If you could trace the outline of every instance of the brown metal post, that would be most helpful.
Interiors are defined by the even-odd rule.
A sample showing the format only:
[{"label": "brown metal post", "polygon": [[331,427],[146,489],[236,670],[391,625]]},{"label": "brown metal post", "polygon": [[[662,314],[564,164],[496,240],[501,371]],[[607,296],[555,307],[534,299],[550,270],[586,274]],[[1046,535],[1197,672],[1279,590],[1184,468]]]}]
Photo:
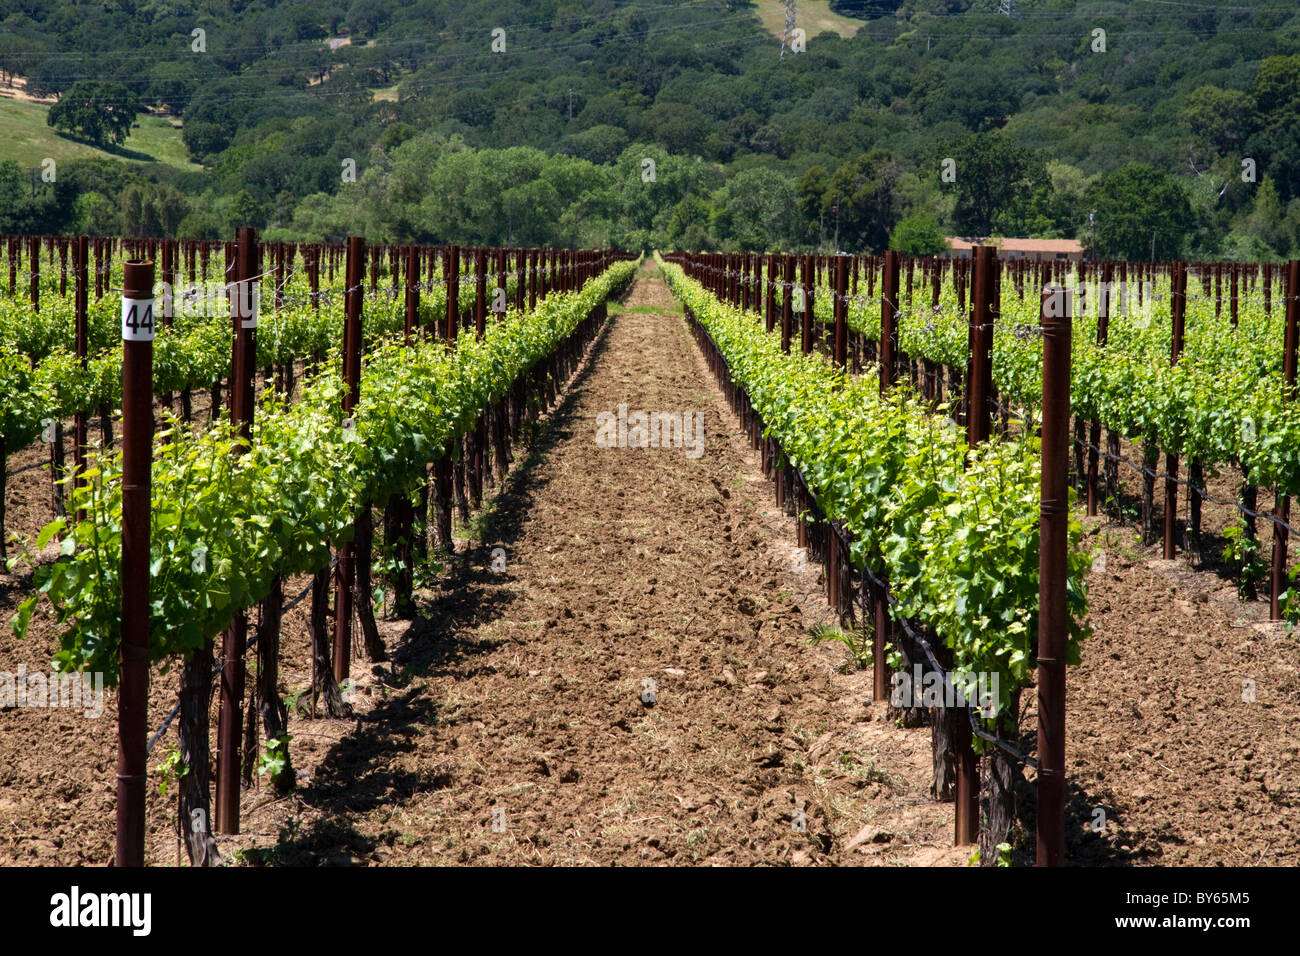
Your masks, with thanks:
[{"label": "brown metal post", "polygon": [[516,282],[515,299],[516,310],[522,313],[524,310],[527,291],[527,257],[522,249],[512,249],[511,253]]},{"label": "brown metal post", "polygon": [[[88,240],[84,235],[73,239],[72,250],[75,291],[74,341],[76,356],[83,370],[88,364]],[[77,412],[74,418],[74,474],[80,476],[87,468],[86,450],[88,443],[88,415],[84,410]],[[74,518],[78,523],[86,519],[85,508],[77,508]]]},{"label": "brown metal post", "polygon": [[1216,262],[1214,266],[1214,282],[1215,304],[1215,312],[1216,318],[1220,316],[1222,311],[1222,288],[1223,266],[1222,262]]},{"label": "brown metal post", "polygon": [[530,312],[535,311],[539,293],[539,250],[530,248],[527,252],[528,270],[528,308]]},{"label": "brown metal post", "polygon": [[801,350],[804,355],[812,351],[812,327],[814,311],[814,264],[812,255],[805,255],[801,262],[803,310],[801,320]]},{"label": "brown metal post", "polygon": [[782,334],[781,346],[784,353],[789,353],[791,344],[793,313],[793,300],[795,277],[795,256],[786,254],[784,265],[784,292],[782,310]]},{"label": "brown metal post", "polygon": [[1239,294],[1239,269],[1236,263],[1230,264],[1230,314],[1232,326],[1236,327],[1239,321],[1238,306]]},{"label": "brown metal post", "polygon": [[[234,616],[223,638],[218,735],[218,763],[216,829],[220,833],[237,834],[240,826],[240,749],[245,678],[246,618],[241,608]],[[258,239],[256,229],[242,228],[238,231],[230,278],[231,300],[230,304],[234,335],[230,389],[231,422],[244,441],[235,445],[235,455],[243,453],[251,436],[258,285],[252,280],[257,274]]]},{"label": "brown metal post", "polygon": [[972,447],[987,440],[991,433],[992,350],[994,313],[993,308],[993,265],[994,249],[990,246],[975,247],[975,260],[973,266],[971,298],[971,371],[968,385],[967,426],[967,444]]},{"label": "brown metal post", "polygon": [[848,280],[847,257],[836,255],[835,260],[834,287],[835,292],[834,313],[835,320],[834,343],[834,362],[842,368],[847,365],[847,300]]},{"label": "brown metal post", "polygon": [[1041,440],[1039,633],[1037,687],[1038,702],[1037,865],[1058,867],[1064,863],[1065,761],[1065,681],[1067,626],[1068,479],[1071,361],[1072,307],[1067,290],[1043,291],[1040,312],[1044,343]]},{"label": "brown metal post", "polygon": [[[991,433],[991,351],[993,336],[992,326],[995,316],[995,250],[989,246],[975,247],[971,294],[971,371],[968,393],[967,438],[971,447],[988,440]],[[979,777],[978,762],[973,750],[973,736],[968,713],[959,712],[955,721],[953,747],[956,769],[955,818],[955,844],[960,845],[975,844],[979,838]]]},{"label": "brown metal post", "polygon": [[475,310],[476,338],[481,340],[484,336],[486,329],[487,296],[486,256],[484,247],[477,247],[474,252],[475,288]]},{"label": "brown metal post", "polygon": [[[1299,329],[1298,320],[1300,309],[1296,299],[1300,294],[1300,260],[1292,260],[1288,263],[1286,277],[1284,350],[1283,370],[1288,399],[1294,402],[1297,398],[1296,391]],[[1287,559],[1288,533],[1285,523],[1289,523],[1290,513],[1290,497],[1279,494],[1276,499],[1274,516],[1272,569],[1270,595],[1270,615],[1273,620],[1281,619],[1281,596],[1287,589]]]},{"label": "brown metal post", "polygon": [[40,296],[39,291],[39,282],[40,264],[39,260],[40,240],[33,236],[30,240],[29,265],[29,299],[34,313],[39,313]]},{"label": "brown metal post", "polygon": [[881,331],[879,347],[879,379],[881,395],[887,393],[896,379],[895,367],[898,341],[897,320],[900,305],[898,296],[900,263],[898,252],[890,250],[884,254],[881,282]]},{"label": "brown metal post", "polygon": [[[879,389],[882,396],[886,395],[894,383],[894,361],[897,339],[896,321],[898,309],[899,257],[897,252],[890,251],[885,253],[881,284],[881,338],[879,351],[880,367]],[[869,581],[868,587],[870,610],[873,622],[873,700],[889,700],[890,676],[887,660],[888,646],[893,642],[893,629],[888,600],[888,579],[881,568],[879,573],[880,585]],[[868,270],[869,283],[873,272]]]},{"label": "brown metal post", "polygon": [[769,253],[767,257],[766,284],[766,301],[765,305],[766,315],[766,330],[769,334],[774,330],[776,322],[775,300],[777,279],[776,256]]},{"label": "brown metal post", "polygon": [[506,300],[508,283],[507,270],[507,252],[505,248],[497,249],[496,264],[496,290],[493,295],[494,304],[500,298],[501,307],[496,316],[497,321],[503,318],[506,310]]},{"label": "brown metal post", "polygon": [[[1099,499],[1098,489],[1100,446],[1102,431],[1100,422],[1092,422],[1090,426],[1086,485],[1087,503],[1087,514],[1092,517],[1097,514]],[[1100,349],[1107,345],[1109,321],[1112,309],[1113,263],[1107,262],[1103,268],[1102,288],[1099,296],[1098,308],[1097,344]]]},{"label": "brown metal post", "polygon": [[419,257],[417,248],[413,245],[406,247],[406,272],[404,342],[407,347],[411,345],[417,323],[420,298],[419,279]]},{"label": "brown metal post", "polygon": [[459,321],[459,291],[460,269],[460,252],[459,247],[452,245],[445,248],[444,257],[444,264],[447,292],[447,304],[445,337],[448,343],[455,343]]},{"label": "brown metal post", "polygon": [[[343,368],[344,378],[343,412],[345,419],[349,417],[359,398],[361,343],[362,284],[364,280],[366,247],[363,239],[350,236],[347,240],[345,314]],[[341,682],[348,678],[350,670],[353,606],[353,590],[356,570],[354,566],[354,543],[340,545],[337,556],[335,605],[336,609],[333,649],[333,667],[336,681]],[[454,324],[449,321],[449,336],[454,337]]]},{"label": "brown metal post", "polygon": [[[1187,263],[1179,261],[1172,264],[1171,285],[1172,327],[1171,348],[1171,365],[1177,365],[1184,345],[1187,274]],[[1166,453],[1165,503],[1163,549],[1163,557],[1169,561],[1176,556],[1176,526],[1178,487],[1177,480],[1179,460],[1175,454]],[[1235,284],[1235,270],[1232,278]]]},{"label": "brown metal post", "polygon": [[122,315],[123,359],[123,440],[120,675],[118,698],[118,732],[115,866],[144,866],[147,765],[146,756],[150,626],[150,525],[153,422],[152,367],[154,328],[154,263],[130,261],[125,264]]},{"label": "brown metal post", "polygon": [[284,291],[286,267],[286,248],[284,243],[278,242],[273,245],[272,252],[272,257],[274,264],[274,281],[273,307],[276,312],[281,311],[284,305]]}]

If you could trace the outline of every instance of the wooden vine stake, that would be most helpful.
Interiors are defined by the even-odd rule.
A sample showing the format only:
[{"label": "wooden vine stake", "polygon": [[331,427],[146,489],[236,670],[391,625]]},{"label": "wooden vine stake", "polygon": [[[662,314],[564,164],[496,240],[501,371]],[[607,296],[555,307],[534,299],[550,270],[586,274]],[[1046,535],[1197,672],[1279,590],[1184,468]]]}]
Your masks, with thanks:
[{"label": "wooden vine stake", "polygon": [[120,672],[118,699],[118,733],[115,866],[136,867],[144,865],[147,766],[146,759],[150,621],[150,525],[153,418],[152,372],[154,328],[154,262],[129,261],[125,264],[122,307],[123,368],[123,447]]}]

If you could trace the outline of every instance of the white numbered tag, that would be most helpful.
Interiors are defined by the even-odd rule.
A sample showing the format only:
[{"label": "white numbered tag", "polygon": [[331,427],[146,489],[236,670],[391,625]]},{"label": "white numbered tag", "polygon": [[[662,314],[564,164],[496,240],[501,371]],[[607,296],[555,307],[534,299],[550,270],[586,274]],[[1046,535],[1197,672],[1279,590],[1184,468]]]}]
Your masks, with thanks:
[{"label": "white numbered tag", "polygon": [[241,327],[245,329],[257,329],[260,303],[260,288],[249,283],[250,288],[246,288],[243,296],[244,300],[243,304],[245,316],[241,321]]},{"label": "white numbered tag", "polygon": [[154,307],[155,299],[124,299],[122,303],[122,338],[126,341],[153,341],[155,337]]},{"label": "white numbered tag", "polygon": [[249,282],[231,282],[225,286],[232,313],[237,312],[243,316],[240,320],[240,327],[244,329],[256,329],[258,325],[258,317],[260,298],[260,288],[258,284]]}]

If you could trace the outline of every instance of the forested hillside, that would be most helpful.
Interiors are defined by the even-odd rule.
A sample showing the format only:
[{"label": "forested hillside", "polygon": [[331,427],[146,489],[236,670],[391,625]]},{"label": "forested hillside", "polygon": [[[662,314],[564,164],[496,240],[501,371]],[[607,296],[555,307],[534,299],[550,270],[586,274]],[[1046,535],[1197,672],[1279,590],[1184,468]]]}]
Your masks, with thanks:
[{"label": "forested hillside", "polygon": [[585,246],[881,249],[890,243],[923,252],[943,233],[1078,237],[1102,256],[1277,259],[1300,249],[1300,10],[1287,2],[1225,3],[918,0],[835,2],[828,9],[862,22],[851,38],[828,31],[790,39],[785,54],[761,5],[740,0],[468,2],[368,0],[353,3],[0,0],[0,93],[16,75],[34,97],[84,99],[88,83],[133,109],[164,111],[183,121],[183,143],[202,171],[122,161],[63,161],[53,183],[42,182],[11,160],[0,163],[0,230],[226,236],[236,224],[262,226],[268,238],[331,239],[360,230],[373,239]]}]

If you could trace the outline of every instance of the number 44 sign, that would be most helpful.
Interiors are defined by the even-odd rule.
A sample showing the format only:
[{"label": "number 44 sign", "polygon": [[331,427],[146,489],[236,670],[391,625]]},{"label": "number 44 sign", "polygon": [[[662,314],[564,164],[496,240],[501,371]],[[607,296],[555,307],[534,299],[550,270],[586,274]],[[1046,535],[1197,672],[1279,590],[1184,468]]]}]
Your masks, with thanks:
[{"label": "number 44 sign", "polygon": [[155,299],[124,299],[122,303],[122,338],[126,341],[153,341],[155,337],[154,307]]}]

